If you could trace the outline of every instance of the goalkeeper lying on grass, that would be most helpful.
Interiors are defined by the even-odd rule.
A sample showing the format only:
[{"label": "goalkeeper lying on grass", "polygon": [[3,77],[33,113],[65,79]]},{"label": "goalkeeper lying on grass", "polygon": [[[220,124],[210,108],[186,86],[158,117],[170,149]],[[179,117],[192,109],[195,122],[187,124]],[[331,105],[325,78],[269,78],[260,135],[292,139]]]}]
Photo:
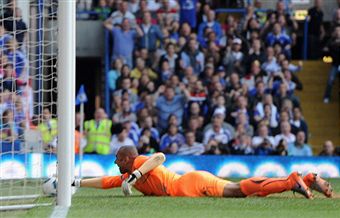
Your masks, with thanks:
[{"label": "goalkeeper lying on grass", "polygon": [[242,180],[238,183],[233,182],[221,179],[205,171],[196,171],[187,173],[181,176],[170,171],[162,165],[166,159],[164,153],[156,153],[149,157],[145,156],[139,155],[135,147],[125,146],[119,149],[117,153],[115,162],[123,175],[119,176],[110,176],[88,179],[76,179],[72,185],[78,187],[88,187],[106,189],[117,187],[121,187],[126,196],[133,194],[131,190],[132,186],[145,195],[162,196],[170,196],[201,197],[205,196],[218,197],[236,197],[259,196],[263,197],[272,194],[291,190],[299,193],[309,199],[313,198],[311,189],[322,193],[327,197],[332,197],[333,193],[332,189],[329,183],[315,174],[309,173],[303,178],[295,171],[286,178],[277,178],[255,177]]}]

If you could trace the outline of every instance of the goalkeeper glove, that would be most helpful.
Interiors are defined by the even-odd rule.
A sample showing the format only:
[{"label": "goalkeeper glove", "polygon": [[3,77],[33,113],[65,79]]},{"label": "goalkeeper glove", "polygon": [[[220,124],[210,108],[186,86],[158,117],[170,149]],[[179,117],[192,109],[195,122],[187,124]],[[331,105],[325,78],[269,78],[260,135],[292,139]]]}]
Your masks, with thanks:
[{"label": "goalkeeper glove", "polygon": [[121,186],[122,188],[122,190],[125,196],[128,196],[132,194],[132,190],[131,189],[134,184],[135,184],[138,179],[142,177],[142,173],[138,170],[136,170],[125,180],[124,180]]}]

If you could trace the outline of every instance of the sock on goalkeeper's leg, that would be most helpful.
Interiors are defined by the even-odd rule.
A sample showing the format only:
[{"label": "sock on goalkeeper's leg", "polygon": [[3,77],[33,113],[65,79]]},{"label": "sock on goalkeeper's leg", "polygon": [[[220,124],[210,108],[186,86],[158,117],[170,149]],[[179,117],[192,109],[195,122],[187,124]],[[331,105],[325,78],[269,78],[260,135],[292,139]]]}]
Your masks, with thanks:
[{"label": "sock on goalkeeper's leg", "polygon": [[263,197],[268,195],[270,194],[279,193],[293,189],[293,185],[289,178],[277,178],[255,177],[251,177],[253,178],[246,179],[241,181],[240,183],[241,191],[247,196],[259,196]]}]

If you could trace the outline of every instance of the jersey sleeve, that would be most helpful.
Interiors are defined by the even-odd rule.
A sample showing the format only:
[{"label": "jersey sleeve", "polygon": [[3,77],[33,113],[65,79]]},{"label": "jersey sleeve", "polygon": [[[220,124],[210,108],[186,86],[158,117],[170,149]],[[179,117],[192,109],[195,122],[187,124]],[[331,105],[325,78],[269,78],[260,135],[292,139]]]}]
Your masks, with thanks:
[{"label": "jersey sleeve", "polygon": [[106,176],[102,178],[102,188],[104,189],[108,189],[113,188],[120,187],[122,183],[128,176],[128,174],[124,174],[120,176]]},{"label": "jersey sleeve", "polygon": [[139,156],[134,160],[133,167],[134,170],[139,168],[144,163],[149,159],[149,157],[141,155]]}]

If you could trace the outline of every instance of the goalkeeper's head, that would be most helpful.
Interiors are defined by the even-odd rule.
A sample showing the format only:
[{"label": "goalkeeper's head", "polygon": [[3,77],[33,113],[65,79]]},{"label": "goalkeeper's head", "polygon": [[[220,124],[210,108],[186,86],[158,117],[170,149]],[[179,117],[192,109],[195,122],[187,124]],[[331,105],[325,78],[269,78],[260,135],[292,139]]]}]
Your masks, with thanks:
[{"label": "goalkeeper's head", "polygon": [[131,173],[132,169],[133,163],[135,159],[138,155],[138,151],[137,151],[136,147],[132,146],[122,146],[118,151],[116,155],[116,159],[115,162],[118,166],[120,171],[122,174],[127,173]]}]

